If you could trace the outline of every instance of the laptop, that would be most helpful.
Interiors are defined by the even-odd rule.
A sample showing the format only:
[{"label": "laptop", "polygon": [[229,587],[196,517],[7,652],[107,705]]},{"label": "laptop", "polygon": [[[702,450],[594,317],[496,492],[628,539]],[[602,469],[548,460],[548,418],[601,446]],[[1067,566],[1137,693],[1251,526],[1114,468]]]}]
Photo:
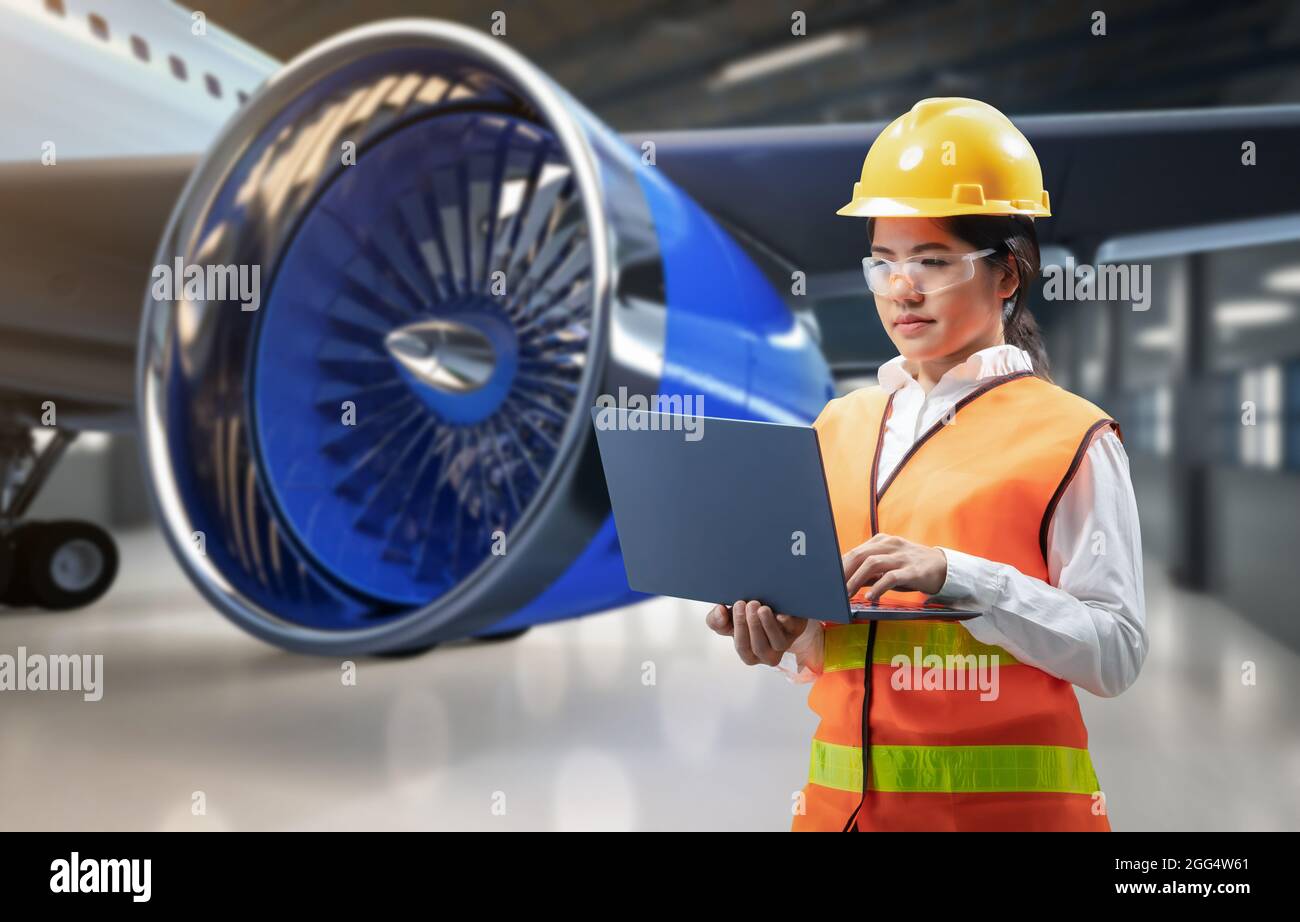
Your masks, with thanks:
[{"label": "laptop", "polygon": [[915,603],[886,594],[877,602],[849,600],[816,430],[807,426],[595,406],[591,412],[630,589],[642,592],[728,605],[737,600],[759,600],[781,614],[840,623],[865,620],[967,620],[981,614],[931,602]]}]

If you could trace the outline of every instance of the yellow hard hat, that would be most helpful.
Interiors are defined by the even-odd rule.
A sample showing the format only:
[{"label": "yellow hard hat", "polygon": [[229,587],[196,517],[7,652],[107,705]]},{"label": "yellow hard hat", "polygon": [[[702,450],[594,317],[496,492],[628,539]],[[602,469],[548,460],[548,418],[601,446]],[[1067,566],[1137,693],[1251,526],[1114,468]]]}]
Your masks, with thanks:
[{"label": "yellow hard hat", "polygon": [[1003,113],[982,101],[959,97],[925,98],[883,130],[869,149],[851,201],[836,212],[841,215],[864,217],[932,217],[981,214],[994,215],[1018,214],[1040,217],[1050,216],[1048,192],[1044,189],[1040,164],[1028,141]]}]

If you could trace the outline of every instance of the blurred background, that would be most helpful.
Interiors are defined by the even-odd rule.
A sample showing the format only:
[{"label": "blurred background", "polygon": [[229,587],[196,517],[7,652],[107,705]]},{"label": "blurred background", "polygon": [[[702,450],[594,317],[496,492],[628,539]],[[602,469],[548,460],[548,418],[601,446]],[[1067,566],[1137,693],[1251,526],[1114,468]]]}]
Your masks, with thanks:
[{"label": "blurred background", "polygon": [[[1152,651],[1137,685],[1113,701],[1079,693],[1115,829],[1294,829],[1300,826],[1300,608],[1292,577],[1300,518],[1300,213],[1248,202],[1253,217],[1209,224],[1195,220],[1194,200],[1219,180],[1182,147],[1127,143],[1124,113],[1268,106],[1269,130],[1290,126],[1289,143],[1260,149],[1299,176],[1300,34],[1300,6],[1283,0],[1229,3],[1138,0],[1109,11],[1106,36],[1094,35],[1091,8],[1068,2],[802,2],[810,38],[791,45],[789,3],[745,2],[342,2],[215,0],[200,6],[211,23],[282,60],[351,25],[394,16],[437,16],[487,31],[493,9],[508,15],[507,40],[620,133],[676,140],[678,133],[756,127],[747,145],[781,145],[780,125],[849,125],[835,143],[864,152],[881,125],[927,95],[973,95],[1020,119],[1096,113],[1096,147],[1118,163],[1177,172],[1193,205],[1153,233],[1123,234],[1123,209],[1143,210],[1142,183],[1107,193],[1107,211],[1058,234],[1044,223],[1044,262],[1151,265],[1150,309],[1124,301],[1035,301],[1057,382],[1108,409],[1122,424],[1142,519]],[[73,515],[109,523],[123,544],[123,575],[105,601],[76,615],[0,613],[4,647],[62,644],[110,652],[109,697],[92,707],[55,696],[0,701],[0,827],[785,828],[814,724],[802,687],[741,664],[703,625],[704,606],[661,599],[541,629],[507,645],[449,646],[412,660],[365,660],[359,689],[340,691],[336,664],[282,654],[240,633],[205,605],[180,574],[151,526],[133,434],[85,437],[72,448],[33,511],[45,519]],[[767,254],[773,279],[807,271],[808,294],[787,299],[818,334],[842,392],[874,381],[875,367],[893,356],[850,249],[818,244],[818,226],[844,219],[783,208],[768,219],[809,228],[801,253]],[[255,87],[194,82],[193,105],[238,106]],[[95,3],[64,0],[40,4],[46,13],[94,30]],[[752,213],[694,192],[724,224]],[[502,818],[485,805],[499,787],[521,805]],[[190,814],[189,794],[206,789],[215,807],[207,818]],[[646,688],[637,669],[649,660],[661,664],[660,686]],[[1258,684],[1242,683],[1243,663],[1257,666]],[[1240,136],[1230,133],[1227,163],[1236,163]],[[853,168],[832,179],[847,197]],[[1257,408],[1254,425],[1242,425],[1244,401]],[[769,240],[744,220],[757,251]],[[1068,200],[1048,181],[1056,211]],[[772,177],[798,187],[807,177]]]}]

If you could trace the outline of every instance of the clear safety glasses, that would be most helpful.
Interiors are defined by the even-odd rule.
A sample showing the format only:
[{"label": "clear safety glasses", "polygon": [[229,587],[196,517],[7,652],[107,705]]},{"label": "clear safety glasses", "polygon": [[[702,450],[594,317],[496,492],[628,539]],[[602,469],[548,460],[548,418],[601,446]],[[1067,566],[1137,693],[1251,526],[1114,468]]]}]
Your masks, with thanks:
[{"label": "clear safety glasses", "polygon": [[974,261],[995,253],[995,249],[988,248],[968,253],[927,253],[909,257],[901,261],[894,261],[875,256],[869,256],[863,259],[864,276],[871,291],[881,295],[890,295],[890,283],[897,273],[907,278],[915,291],[924,294],[934,293],[970,280],[974,275]]}]

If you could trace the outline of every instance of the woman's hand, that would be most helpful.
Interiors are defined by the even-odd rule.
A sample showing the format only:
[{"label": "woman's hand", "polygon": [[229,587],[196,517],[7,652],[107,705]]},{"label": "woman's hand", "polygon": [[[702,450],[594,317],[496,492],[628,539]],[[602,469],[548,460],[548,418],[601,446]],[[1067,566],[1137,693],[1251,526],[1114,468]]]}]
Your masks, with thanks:
[{"label": "woman's hand", "polygon": [[716,633],[733,637],[737,654],[748,665],[765,664],[773,667],[779,663],[783,655],[804,632],[808,625],[807,619],[773,612],[770,607],[759,601],[736,601],[730,608],[723,604],[714,605],[706,617],[706,625]]},{"label": "woman's hand", "polygon": [[850,599],[861,586],[872,585],[867,597],[871,601],[877,601],[886,590],[920,591],[934,596],[941,590],[947,578],[947,559],[941,550],[887,534],[878,534],[842,556],[847,591]]}]

